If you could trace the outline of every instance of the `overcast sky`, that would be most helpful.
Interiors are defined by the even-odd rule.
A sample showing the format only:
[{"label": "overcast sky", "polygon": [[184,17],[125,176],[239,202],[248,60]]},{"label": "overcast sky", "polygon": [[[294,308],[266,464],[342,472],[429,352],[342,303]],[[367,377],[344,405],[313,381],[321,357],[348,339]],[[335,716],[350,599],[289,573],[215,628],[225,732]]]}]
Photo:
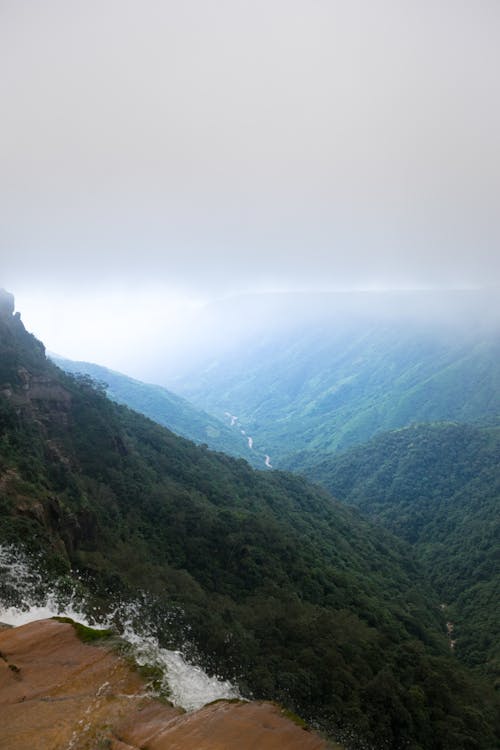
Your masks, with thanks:
[{"label": "overcast sky", "polygon": [[[269,289],[476,286],[500,283],[500,3],[496,0],[43,0],[0,0],[0,147],[1,255],[0,284],[12,290],[29,307],[44,288],[70,313],[84,298],[103,300],[109,293],[117,315],[133,292],[158,313],[166,293],[180,316],[203,300],[233,292]],[[43,316],[55,315],[48,302]]]}]

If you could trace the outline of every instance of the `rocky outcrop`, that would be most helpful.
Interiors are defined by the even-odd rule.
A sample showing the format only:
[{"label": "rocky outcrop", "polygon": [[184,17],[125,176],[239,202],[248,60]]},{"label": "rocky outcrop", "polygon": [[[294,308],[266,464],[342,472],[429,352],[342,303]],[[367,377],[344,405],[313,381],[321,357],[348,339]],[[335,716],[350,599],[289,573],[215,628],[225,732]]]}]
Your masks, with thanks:
[{"label": "rocky outcrop", "polygon": [[1,750],[96,750],[100,748],[111,750],[188,750],[199,748],[210,750],[325,750],[327,745],[319,736],[302,728],[286,717],[278,706],[261,702],[217,702],[192,713],[186,713],[148,696],[143,680],[127,661],[105,646],[90,645],[80,641],[72,625],[53,620],[43,620],[16,628],[0,630],[0,684]]},{"label": "rocky outcrop", "polygon": [[18,368],[17,379],[21,386],[14,390],[7,385],[3,387],[2,394],[17,407],[30,407],[42,415],[49,411],[52,417],[61,420],[61,414],[66,414],[69,410],[71,403],[71,394],[53,378],[42,375],[33,375],[24,368]]},{"label": "rocky outcrop", "polygon": [[10,317],[14,314],[15,304],[15,300],[13,295],[2,288],[0,288],[0,317]]},{"label": "rocky outcrop", "polygon": [[0,288],[0,394],[8,398],[12,397],[17,392],[21,393],[28,388],[27,377],[34,375],[47,375],[47,363],[44,345],[31,334],[27,332],[21,320],[20,312],[14,312],[15,302],[13,295]]}]

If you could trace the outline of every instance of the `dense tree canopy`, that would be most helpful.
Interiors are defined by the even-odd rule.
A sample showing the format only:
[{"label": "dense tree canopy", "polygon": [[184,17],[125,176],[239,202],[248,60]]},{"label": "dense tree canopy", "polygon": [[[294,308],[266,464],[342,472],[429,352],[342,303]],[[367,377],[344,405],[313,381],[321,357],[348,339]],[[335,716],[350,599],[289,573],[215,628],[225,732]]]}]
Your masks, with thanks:
[{"label": "dense tree canopy", "polygon": [[485,427],[448,423],[418,425],[377,436],[369,443],[335,456],[331,456],[304,471],[307,476],[320,482],[335,495],[356,506],[366,515],[413,545],[416,554],[446,609],[448,619],[454,624],[455,653],[467,663],[488,674],[499,687],[500,685],[500,427]]}]

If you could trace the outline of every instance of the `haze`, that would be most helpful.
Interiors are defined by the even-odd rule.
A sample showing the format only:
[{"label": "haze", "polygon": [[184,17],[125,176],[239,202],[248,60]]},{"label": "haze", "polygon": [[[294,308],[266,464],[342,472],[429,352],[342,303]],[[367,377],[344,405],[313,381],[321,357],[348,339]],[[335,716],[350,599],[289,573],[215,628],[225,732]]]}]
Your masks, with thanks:
[{"label": "haze", "polygon": [[3,0],[0,5],[1,124],[0,193],[2,207],[0,283],[15,293],[27,324],[54,350],[71,357],[90,359],[131,371],[146,351],[160,340],[169,352],[193,333],[192,313],[205,302],[229,294],[270,290],[492,287],[500,282],[500,4],[488,1],[366,0],[166,1],[96,0]]}]

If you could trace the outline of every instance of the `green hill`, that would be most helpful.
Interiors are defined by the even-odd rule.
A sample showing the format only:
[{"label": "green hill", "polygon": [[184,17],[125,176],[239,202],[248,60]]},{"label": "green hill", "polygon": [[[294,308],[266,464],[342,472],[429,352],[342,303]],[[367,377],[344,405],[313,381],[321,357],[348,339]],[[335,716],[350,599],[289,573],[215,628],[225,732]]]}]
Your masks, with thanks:
[{"label": "green hill", "polygon": [[[204,664],[238,681],[245,694],[276,699],[355,749],[463,750],[496,748],[500,739],[497,696],[450,654],[443,613],[405,544],[296,476],[272,472],[256,472],[245,462],[199,447],[111,400],[87,378],[67,375],[45,359],[43,346],[27,333],[13,310],[13,301],[0,297],[0,542],[23,543],[43,553],[53,574],[73,568],[83,574],[94,594],[104,597],[120,592],[144,592],[183,620]],[[173,638],[168,618],[163,618],[159,636],[166,641]]]},{"label": "green hill", "polygon": [[368,443],[338,455],[328,457],[319,463],[304,470],[305,476],[320,482],[336,496],[355,506],[371,519],[381,524],[411,544],[446,609],[446,616],[454,624],[455,653],[467,663],[486,673],[500,686],[500,520],[500,429],[446,423],[414,426],[378,436]]},{"label": "green hill", "polygon": [[238,431],[230,429],[224,422],[193,406],[185,399],[158,385],[145,383],[104,367],[92,363],[70,360],[51,354],[50,358],[65,371],[76,374],[85,374],[106,386],[107,394],[112,400],[130,407],[178,434],[199,444],[206,444],[210,449],[222,451],[231,455],[244,458],[255,465],[263,465],[264,457],[249,448],[247,439]]},{"label": "green hill", "polygon": [[[500,418],[500,336],[496,327],[489,328],[472,316],[465,320],[457,314],[457,322],[435,317],[393,313],[344,311],[341,316],[330,313],[325,301],[326,309],[313,320],[291,318],[290,325],[274,330],[273,324],[241,344],[194,368],[175,384],[176,390],[198,406],[222,419],[225,412],[237,414],[240,422],[270,456],[274,467],[287,468],[292,457],[299,452],[328,453],[366,442],[375,434],[419,422],[448,421],[470,422]],[[421,306],[433,302],[423,298]]]}]

